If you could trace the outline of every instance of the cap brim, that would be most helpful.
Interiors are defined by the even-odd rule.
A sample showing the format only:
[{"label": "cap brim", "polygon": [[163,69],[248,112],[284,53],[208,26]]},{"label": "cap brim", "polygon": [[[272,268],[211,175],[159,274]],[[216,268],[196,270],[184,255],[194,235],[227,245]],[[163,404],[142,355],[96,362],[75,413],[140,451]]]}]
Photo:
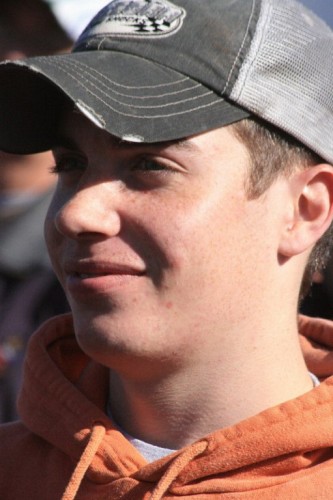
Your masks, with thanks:
[{"label": "cap brim", "polygon": [[105,51],[87,51],[55,56],[30,58],[24,61],[8,62],[0,64],[0,149],[8,152],[23,153],[32,153],[51,149],[56,142],[65,101],[72,102],[96,125],[116,136],[125,140],[144,142],[154,142],[167,141],[189,136],[232,123],[249,116],[249,113],[193,80],[166,67],[139,57],[119,52]]}]

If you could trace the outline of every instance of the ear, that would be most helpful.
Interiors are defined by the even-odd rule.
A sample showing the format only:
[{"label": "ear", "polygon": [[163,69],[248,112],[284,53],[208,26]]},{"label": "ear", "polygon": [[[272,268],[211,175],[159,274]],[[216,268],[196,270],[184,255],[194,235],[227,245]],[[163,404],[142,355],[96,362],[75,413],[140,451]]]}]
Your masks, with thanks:
[{"label": "ear", "polygon": [[284,227],[282,232],[279,249],[279,254],[284,257],[292,257],[312,248],[329,227],[333,218],[333,166],[326,164],[321,164],[309,168],[303,171],[299,171],[290,177],[290,190],[293,202],[291,212],[290,210]]}]

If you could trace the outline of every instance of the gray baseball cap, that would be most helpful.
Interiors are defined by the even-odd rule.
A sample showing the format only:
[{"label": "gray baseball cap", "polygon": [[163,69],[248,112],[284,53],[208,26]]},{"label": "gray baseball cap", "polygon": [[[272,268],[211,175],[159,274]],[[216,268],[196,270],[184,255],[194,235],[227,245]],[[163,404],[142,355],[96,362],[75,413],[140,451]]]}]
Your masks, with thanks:
[{"label": "gray baseball cap", "polygon": [[71,53],[0,64],[0,149],[10,152],[29,153],[50,149],[56,142],[65,104],[72,103],[97,126],[124,140],[143,142],[158,142],[181,138],[223,126],[253,115],[257,116],[285,131],[333,164],[333,33],[326,24],[301,4],[292,0],[113,0],[97,14],[80,36]]}]

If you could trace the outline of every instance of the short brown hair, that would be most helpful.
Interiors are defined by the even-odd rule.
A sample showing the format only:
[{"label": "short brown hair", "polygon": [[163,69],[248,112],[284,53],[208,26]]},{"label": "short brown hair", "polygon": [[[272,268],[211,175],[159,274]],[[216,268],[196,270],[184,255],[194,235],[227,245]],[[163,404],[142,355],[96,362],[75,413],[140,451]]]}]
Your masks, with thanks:
[{"label": "short brown hair", "polygon": [[[279,175],[289,176],[297,168],[308,168],[314,165],[327,162],[318,155],[291,136],[259,119],[253,117],[242,120],[230,126],[235,135],[247,148],[250,158],[250,171],[246,181],[246,189],[249,199],[259,198],[269,187]],[[328,262],[333,244],[333,224],[318,241],[312,251],[304,273],[300,294],[300,298],[303,298],[311,286],[313,274],[324,269]]]}]

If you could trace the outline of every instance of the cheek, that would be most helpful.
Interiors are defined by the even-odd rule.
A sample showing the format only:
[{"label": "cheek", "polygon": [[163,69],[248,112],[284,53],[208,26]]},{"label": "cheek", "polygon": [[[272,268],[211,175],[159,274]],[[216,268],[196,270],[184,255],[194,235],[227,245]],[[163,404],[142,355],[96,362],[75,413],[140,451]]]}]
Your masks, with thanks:
[{"label": "cheek", "polygon": [[[240,220],[242,216],[239,202],[230,198],[226,203],[221,203],[221,197],[219,193],[215,196],[197,197],[195,201],[185,200],[177,206],[177,210],[167,211],[155,210],[156,215],[154,218],[151,211],[149,219],[149,228],[162,250],[170,267],[175,270],[192,275],[192,279],[207,271],[209,267],[216,270],[216,260],[220,261],[220,255],[225,252],[228,241],[233,238],[232,233],[238,234],[235,224]],[[201,277],[196,279],[200,281]]]},{"label": "cheek", "polygon": [[194,204],[189,212],[178,220],[180,224],[175,223],[180,235],[183,231],[188,252],[197,252],[201,254],[206,252],[211,257],[215,254],[219,254],[225,247],[228,240],[238,233],[237,227],[241,222],[244,217],[244,212],[241,200],[236,197],[228,197],[223,200],[223,192],[221,196],[219,193],[216,197],[208,197],[200,203]]},{"label": "cheek", "polygon": [[178,233],[184,235],[183,241],[180,236],[175,238],[175,246],[178,251],[175,255],[179,262],[186,270],[184,278],[197,296],[205,297],[212,303],[228,303],[228,296],[235,293],[235,289],[240,290],[248,281],[252,284],[253,274],[253,267],[258,256],[258,237],[257,233],[258,219],[249,212],[247,204],[241,197],[235,196],[234,198],[230,197],[225,201],[217,200],[211,204],[207,202],[201,205],[198,211],[193,210],[193,217],[185,219],[183,228]]}]

